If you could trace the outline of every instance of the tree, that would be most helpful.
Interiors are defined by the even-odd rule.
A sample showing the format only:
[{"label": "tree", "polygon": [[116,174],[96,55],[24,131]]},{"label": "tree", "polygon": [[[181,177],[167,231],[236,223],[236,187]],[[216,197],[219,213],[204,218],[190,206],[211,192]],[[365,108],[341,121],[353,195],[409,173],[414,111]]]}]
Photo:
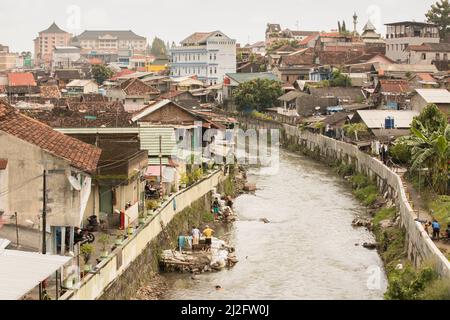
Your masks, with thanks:
[{"label": "tree", "polygon": [[411,149],[411,166],[410,170],[413,172],[427,168],[427,179],[436,192],[443,194],[447,194],[448,180],[448,162],[450,155],[450,127],[447,123],[443,123],[442,119],[445,115],[439,115],[440,111],[435,105],[428,105],[419,116],[414,119],[410,136],[399,138],[397,143],[404,143]]},{"label": "tree", "polygon": [[345,21],[343,21],[342,26],[342,31],[343,33],[347,32],[346,25]]},{"label": "tree", "polygon": [[340,21],[338,21],[338,30],[340,34],[342,31],[342,27]]},{"label": "tree", "polygon": [[163,57],[167,56],[167,51],[166,46],[163,40],[157,37],[156,36],[153,40],[151,48],[151,54],[155,56],[156,57]]},{"label": "tree", "polygon": [[436,24],[438,26],[441,39],[445,39],[450,33],[450,5],[449,0],[440,0],[431,6],[431,9],[426,13],[426,17],[428,20],[428,22]]},{"label": "tree", "polygon": [[114,74],[114,72],[106,66],[104,65],[94,65],[92,68],[92,75],[93,77],[99,85],[101,85],[107,80],[111,78]]},{"label": "tree", "polygon": [[280,82],[266,79],[257,79],[240,84],[234,93],[234,101],[240,111],[247,110],[253,110],[262,111],[270,107],[273,107],[276,103],[278,98],[283,94]]},{"label": "tree", "polygon": [[332,87],[349,87],[352,85],[351,80],[347,75],[342,74],[340,70],[334,70],[332,73],[331,78],[329,82],[329,85]]},{"label": "tree", "polygon": [[348,124],[344,125],[344,130],[347,135],[352,135],[354,136],[356,141],[360,140],[359,139],[359,134],[362,133],[366,133],[369,131],[368,130],[367,126],[363,123],[355,123],[353,124]]}]

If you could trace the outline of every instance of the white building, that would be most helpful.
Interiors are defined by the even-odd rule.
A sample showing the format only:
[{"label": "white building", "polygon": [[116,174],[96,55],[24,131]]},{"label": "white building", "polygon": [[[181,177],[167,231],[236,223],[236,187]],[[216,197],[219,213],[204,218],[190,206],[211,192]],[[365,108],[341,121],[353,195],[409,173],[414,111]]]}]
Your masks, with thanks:
[{"label": "white building", "polygon": [[409,46],[420,45],[427,43],[440,43],[439,31],[437,25],[420,22],[399,22],[395,23],[386,24],[387,28],[386,41],[386,56],[395,62],[404,63],[408,63],[408,53],[406,50]]},{"label": "white building", "polygon": [[66,85],[67,93],[71,95],[80,95],[85,94],[98,93],[98,86],[96,82],[92,80],[74,80],[72,81]]},{"label": "white building", "polygon": [[74,62],[78,61],[81,57],[81,49],[77,47],[73,47],[70,46],[66,47],[55,47],[53,53],[53,58],[52,62],[53,68],[59,68],[57,69],[67,68],[71,68]]},{"label": "white building", "polygon": [[196,76],[207,85],[221,84],[226,73],[236,73],[236,40],[231,39],[220,31],[205,33],[195,33],[182,41],[180,46],[172,47],[170,51],[171,57],[171,73],[172,77]]}]

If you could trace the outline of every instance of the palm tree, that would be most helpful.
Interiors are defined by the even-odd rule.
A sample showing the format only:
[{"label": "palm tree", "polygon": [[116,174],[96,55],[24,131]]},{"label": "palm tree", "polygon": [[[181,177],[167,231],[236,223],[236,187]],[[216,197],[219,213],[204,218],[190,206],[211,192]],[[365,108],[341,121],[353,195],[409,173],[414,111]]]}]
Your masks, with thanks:
[{"label": "palm tree", "polygon": [[398,139],[398,143],[404,143],[410,148],[412,157],[411,171],[415,172],[424,168],[428,168],[428,178],[435,190],[443,194],[447,194],[448,178],[448,162],[450,154],[450,127],[449,125],[442,127],[435,131],[431,131],[425,126],[419,120],[415,119],[414,125],[411,129],[412,135]]},{"label": "palm tree", "polygon": [[363,123],[356,123],[352,124],[347,124],[344,126],[344,130],[346,134],[350,135],[354,135],[356,141],[360,140],[359,139],[359,133],[367,133],[368,131],[368,130],[367,126]]}]

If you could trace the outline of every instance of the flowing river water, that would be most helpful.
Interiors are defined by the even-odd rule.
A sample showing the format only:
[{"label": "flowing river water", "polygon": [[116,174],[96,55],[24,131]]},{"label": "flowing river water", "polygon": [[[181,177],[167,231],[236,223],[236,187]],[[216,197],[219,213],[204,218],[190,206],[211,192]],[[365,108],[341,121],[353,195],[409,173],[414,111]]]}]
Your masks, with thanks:
[{"label": "flowing river water", "polygon": [[[165,298],[186,300],[195,299],[259,299],[263,300],[278,299],[382,299],[387,283],[381,260],[376,251],[367,250],[361,246],[364,242],[374,242],[373,235],[363,228],[353,228],[351,224],[356,215],[364,214],[365,210],[354,198],[348,186],[328,168],[303,156],[282,152],[280,168],[276,175],[264,175],[264,169],[255,169],[249,172],[249,182],[256,182],[259,190],[253,195],[243,195],[236,200],[235,207],[240,219],[224,233],[227,239],[235,248],[239,262],[233,269],[215,273],[202,274],[192,280],[191,275],[167,274],[163,275],[169,284],[169,290]],[[259,220],[266,217],[271,223],[265,224]],[[216,290],[215,285],[220,285],[222,289]]]}]

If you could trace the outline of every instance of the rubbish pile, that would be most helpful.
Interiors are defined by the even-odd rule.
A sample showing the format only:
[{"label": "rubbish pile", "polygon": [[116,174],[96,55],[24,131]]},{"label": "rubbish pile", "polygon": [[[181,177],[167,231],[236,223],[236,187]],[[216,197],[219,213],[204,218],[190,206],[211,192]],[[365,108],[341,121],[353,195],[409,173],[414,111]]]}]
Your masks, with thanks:
[{"label": "rubbish pile", "polygon": [[238,261],[234,253],[234,248],[230,247],[223,241],[216,238],[212,238],[212,244],[209,251],[184,251],[166,250],[162,252],[160,262],[162,269],[167,272],[180,272],[199,273],[219,271],[227,267],[232,268]]}]

